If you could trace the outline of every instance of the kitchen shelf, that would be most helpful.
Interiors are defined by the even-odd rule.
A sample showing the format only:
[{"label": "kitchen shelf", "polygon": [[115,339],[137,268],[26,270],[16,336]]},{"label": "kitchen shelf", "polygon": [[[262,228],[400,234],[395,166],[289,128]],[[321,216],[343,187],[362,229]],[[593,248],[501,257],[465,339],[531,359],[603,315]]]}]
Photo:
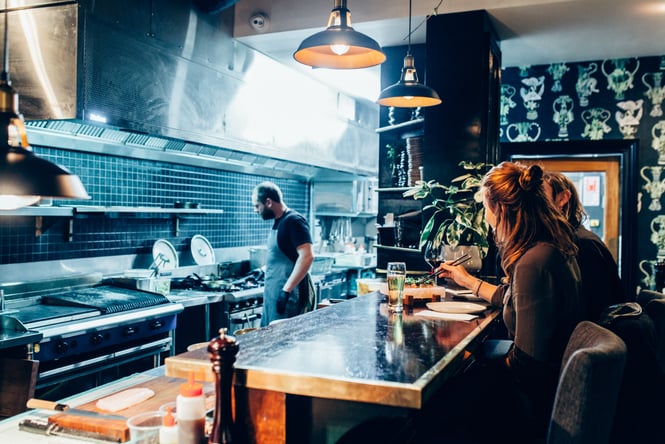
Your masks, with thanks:
[{"label": "kitchen shelf", "polygon": [[387,250],[404,252],[407,253],[414,253],[421,254],[421,250],[412,248],[401,247],[391,246],[378,245],[374,245],[374,248]]},{"label": "kitchen shelf", "polygon": [[222,214],[225,210],[217,209],[185,208],[142,207],[107,206],[77,206],[72,207],[74,214],[106,214],[113,213],[136,214],[218,214]]},{"label": "kitchen shelf", "polygon": [[402,192],[402,193],[411,189],[413,187],[386,187],[382,188],[377,188],[376,191],[379,192]]},{"label": "kitchen shelf", "polygon": [[73,210],[71,207],[49,206],[30,206],[12,210],[0,210],[0,216],[44,216],[48,217],[52,216],[63,217],[69,217],[73,215]]},{"label": "kitchen shelf", "polygon": [[319,216],[338,217],[348,217],[369,218],[376,217],[378,213],[373,213],[359,212],[355,213],[341,212],[319,211],[321,212],[315,212],[315,217]]},{"label": "kitchen shelf", "polygon": [[14,210],[0,210],[0,217],[17,216],[28,216],[35,217],[35,236],[38,237],[53,224],[51,223],[46,226],[43,217],[60,217],[69,218],[68,239],[71,242],[74,232],[73,223],[73,219],[80,215],[82,217],[96,215],[111,217],[120,217],[120,215],[165,215],[174,218],[175,224],[174,233],[175,237],[179,235],[179,216],[185,214],[222,214],[225,210],[219,209],[185,208],[141,207],[111,206],[83,206],[33,206],[25,207]]},{"label": "kitchen shelf", "polygon": [[376,133],[383,134],[398,133],[402,137],[409,137],[410,134],[418,132],[422,132],[424,125],[424,117],[388,126],[382,127],[375,129]]}]

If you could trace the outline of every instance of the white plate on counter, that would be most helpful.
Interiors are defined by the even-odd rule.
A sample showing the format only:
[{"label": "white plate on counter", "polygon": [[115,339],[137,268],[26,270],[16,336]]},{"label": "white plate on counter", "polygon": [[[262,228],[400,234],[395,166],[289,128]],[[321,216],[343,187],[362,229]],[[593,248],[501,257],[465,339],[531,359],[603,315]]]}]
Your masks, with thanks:
[{"label": "white plate on counter", "polygon": [[153,244],[152,253],[154,264],[160,271],[165,270],[173,270],[179,266],[179,261],[177,252],[174,246],[168,241],[164,239],[159,239]]},{"label": "white plate on counter", "polygon": [[210,265],[215,263],[215,254],[213,249],[208,239],[201,235],[198,234],[193,236],[190,242],[190,249],[194,262],[198,265]]},{"label": "white plate on counter", "polygon": [[427,308],[433,311],[444,313],[475,314],[481,313],[487,309],[486,305],[469,302],[453,301],[444,301],[440,302],[430,302],[426,304]]}]

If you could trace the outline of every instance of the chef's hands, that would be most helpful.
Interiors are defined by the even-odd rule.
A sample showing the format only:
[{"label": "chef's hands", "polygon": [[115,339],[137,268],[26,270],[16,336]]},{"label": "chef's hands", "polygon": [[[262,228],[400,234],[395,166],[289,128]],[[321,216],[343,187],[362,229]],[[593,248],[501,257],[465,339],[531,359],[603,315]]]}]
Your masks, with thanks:
[{"label": "chef's hands", "polygon": [[278,296],[276,306],[278,314],[282,315],[286,315],[286,317],[292,317],[298,314],[300,310],[298,297],[298,293],[289,292],[282,290]]},{"label": "chef's hands", "polygon": [[279,295],[276,302],[276,306],[278,314],[283,315],[285,311],[287,302],[291,294],[290,292],[283,290],[282,290]]}]

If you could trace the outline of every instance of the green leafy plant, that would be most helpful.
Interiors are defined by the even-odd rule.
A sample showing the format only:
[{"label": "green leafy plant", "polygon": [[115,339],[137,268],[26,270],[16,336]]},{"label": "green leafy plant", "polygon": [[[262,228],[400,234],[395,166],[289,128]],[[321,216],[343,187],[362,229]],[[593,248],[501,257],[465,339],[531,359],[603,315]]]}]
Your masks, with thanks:
[{"label": "green leafy plant", "polygon": [[444,243],[455,249],[459,245],[475,245],[479,247],[482,258],[486,256],[489,246],[488,239],[489,227],[484,217],[484,209],[480,187],[484,173],[491,165],[483,163],[476,164],[463,161],[459,164],[467,173],[451,180],[451,185],[443,185],[434,180],[428,181],[417,181],[415,185],[402,194],[406,197],[412,197],[417,200],[429,200],[423,211],[434,210],[422,231],[420,241],[421,250],[428,241],[432,241],[436,247]]}]

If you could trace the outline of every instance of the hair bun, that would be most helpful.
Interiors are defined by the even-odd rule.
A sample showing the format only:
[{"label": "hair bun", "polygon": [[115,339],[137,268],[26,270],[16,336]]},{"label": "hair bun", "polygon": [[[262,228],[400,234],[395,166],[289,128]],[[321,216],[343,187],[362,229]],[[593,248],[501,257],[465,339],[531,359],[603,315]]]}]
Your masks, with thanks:
[{"label": "hair bun", "polygon": [[521,174],[519,178],[519,184],[522,189],[526,191],[530,191],[537,188],[541,186],[543,179],[543,172],[542,168],[538,165],[531,165],[523,169]]}]

